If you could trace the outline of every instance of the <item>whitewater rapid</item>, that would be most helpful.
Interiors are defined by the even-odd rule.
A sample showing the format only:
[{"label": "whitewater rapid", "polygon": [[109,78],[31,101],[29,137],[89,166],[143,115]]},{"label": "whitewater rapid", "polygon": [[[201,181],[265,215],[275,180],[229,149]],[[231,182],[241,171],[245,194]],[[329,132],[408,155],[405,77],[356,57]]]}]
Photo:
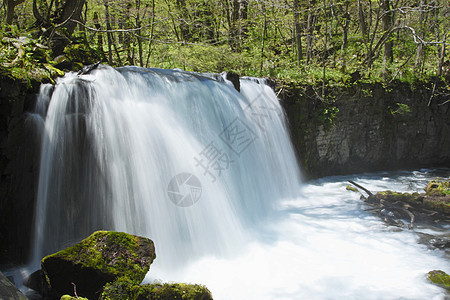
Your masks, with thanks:
[{"label": "whitewater rapid", "polygon": [[346,189],[348,179],[358,182],[373,191],[392,190],[407,192],[422,192],[428,181],[438,176],[449,177],[449,169],[438,172],[430,170],[357,175],[341,177],[330,177],[302,184],[299,188],[301,196],[290,199],[278,199],[278,217],[269,221],[253,234],[253,239],[240,251],[229,257],[206,256],[199,260],[192,261],[175,272],[168,272],[155,263],[147,277],[146,282],[163,281],[178,281],[204,284],[211,290],[215,299],[394,299],[448,299],[448,292],[430,283],[427,279],[427,272],[437,269],[450,273],[450,253],[437,249],[431,249],[425,244],[419,243],[421,233],[450,237],[450,227],[434,228],[419,226],[412,230],[404,230],[384,224],[362,201],[359,194]]}]

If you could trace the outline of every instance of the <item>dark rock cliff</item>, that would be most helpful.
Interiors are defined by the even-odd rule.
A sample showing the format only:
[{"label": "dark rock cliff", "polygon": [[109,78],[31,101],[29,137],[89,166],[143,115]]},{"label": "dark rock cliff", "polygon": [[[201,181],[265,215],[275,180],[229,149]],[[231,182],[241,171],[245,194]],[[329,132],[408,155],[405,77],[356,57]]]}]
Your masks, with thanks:
[{"label": "dark rock cliff", "polygon": [[432,85],[414,87],[408,84],[398,83],[387,87],[377,84],[355,84],[347,88],[338,88],[328,92],[326,100],[319,96],[320,89],[315,90],[311,87],[302,88],[298,87],[280,95],[287,115],[293,143],[304,174],[309,178],[313,178],[334,175],[387,170],[438,167],[450,167],[450,102],[445,102],[450,99],[448,90],[435,91],[431,104],[428,106],[432,91]]},{"label": "dark rock cliff", "polygon": [[38,145],[37,130],[29,118],[28,112],[33,109],[37,93],[39,89],[39,83],[12,79],[8,77],[0,77],[0,174],[1,178],[0,185],[0,264],[13,263],[23,263],[29,254],[32,235],[32,225],[34,210],[34,204],[39,146]]}]

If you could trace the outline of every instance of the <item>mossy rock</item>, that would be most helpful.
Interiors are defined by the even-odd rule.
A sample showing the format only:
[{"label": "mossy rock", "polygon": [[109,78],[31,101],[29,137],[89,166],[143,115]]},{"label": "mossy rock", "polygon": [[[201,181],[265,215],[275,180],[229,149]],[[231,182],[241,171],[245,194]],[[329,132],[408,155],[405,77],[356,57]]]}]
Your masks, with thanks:
[{"label": "mossy rock", "polygon": [[64,295],[59,299],[62,300],[90,300],[87,298],[81,297],[77,297],[68,295]]},{"label": "mossy rock", "polygon": [[428,279],[432,282],[445,288],[449,290],[450,290],[450,275],[449,275],[444,272],[440,270],[433,270],[428,273]]},{"label": "mossy rock", "polygon": [[[376,193],[375,198],[379,200],[381,199],[392,203],[398,201],[409,204],[414,208],[419,209],[426,209],[446,215],[450,215],[450,196],[439,192],[432,192],[424,194],[414,193],[402,193],[390,191],[384,191]],[[431,182],[429,185],[434,186]]]},{"label": "mossy rock", "polygon": [[431,181],[430,181],[425,189],[426,195],[429,196],[442,196],[440,197],[446,196],[450,196],[450,181],[448,180],[433,180]]},{"label": "mossy rock", "polygon": [[146,238],[118,232],[97,231],[81,242],[71,247],[44,258],[41,263],[44,279],[44,294],[48,297],[58,299],[65,294],[73,294],[75,284],[77,295],[96,300],[102,288],[106,283],[111,282],[120,277],[126,276],[132,283],[139,284],[144,278],[156,256],[153,242]]},{"label": "mossy rock", "polygon": [[204,286],[196,284],[173,283],[137,285],[131,282],[126,278],[121,278],[112,283],[109,283],[105,286],[100,299],[103,300],[140,300],[147,299],[170,300],[174,299],[197,300],[208,300],[213,299],[209,290]]},{"label": "mossy rock", "polygon": [[421,206],[423,203],[423,195],[418,193],[404,193],[389,191],[381,191],[383,192],[379,192],[374,196],[378,199],[382,199],[391,202],[401,201],[402,202],[407,203],[413,206]]}]

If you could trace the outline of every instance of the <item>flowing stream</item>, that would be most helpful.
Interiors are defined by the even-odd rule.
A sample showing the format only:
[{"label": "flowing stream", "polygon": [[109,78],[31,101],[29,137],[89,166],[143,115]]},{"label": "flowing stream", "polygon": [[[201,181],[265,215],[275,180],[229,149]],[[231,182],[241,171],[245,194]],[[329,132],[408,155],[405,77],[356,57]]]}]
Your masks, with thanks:
[{"label": "flowing stream", "polygon": [[388,189],[407,192],[422,192],[428,181],[439,176],[450,176],[450,170],[426,170],[357,175],[342,177],[328,177],[299,186],[300,195],[294,198],[278,199],[277,217],[268,222],[257,231],[243,249],[232,257],[208,256],[192,263],[176,272],[168,272],[156,264],[146,278],[148,282],[171,281],[202,283],[206,285],[217,299],[419,299],[448,299],[448,292],[427,282],[426,275],[429,271],[437,269],[450,271],[450,252],[428,248],[426,239],[421,243],[422,237],[428,235],[450,237],[450,226],[439,228],[418,226],[413,230],[401,230],[397,227],[387,226],[360,200],[360,194],[347,190],[348,179],[356,181],[373,191],[379,191]]},{"label": "flowing stream", "polygon": [[[188,73],[180,70],[143,69],[135,67],[113,68],[102,66],[88,74],[82,75],[71,73],[58,81],[55,87],[43,85],[33,120],[42,128],[42,151],[37,204],[33,263],[37,266],[42,257],[78,241],[99,229],[116,230],[149,237],[155,242],[157,257],[145,281],[179,281],[205,284],[217,299],[444,299],[445,291],[426,282],[425,274],[434,268],[450,272],[450,265],[445,253],[419,244],[417,232],[397,230],[386,226],[363,205],[358,194],[345,190],[347,178],[334,177],[303,184],[290,140],[283,112],[273,91],[260,79],[240,78],[241,93],[237,92],[231,83],[217,75]],[[418,171],[413,173],[351,177],[374,191],[383,189],[416,190],[423,188],[427,178],[435,175],[429,171]]]}]

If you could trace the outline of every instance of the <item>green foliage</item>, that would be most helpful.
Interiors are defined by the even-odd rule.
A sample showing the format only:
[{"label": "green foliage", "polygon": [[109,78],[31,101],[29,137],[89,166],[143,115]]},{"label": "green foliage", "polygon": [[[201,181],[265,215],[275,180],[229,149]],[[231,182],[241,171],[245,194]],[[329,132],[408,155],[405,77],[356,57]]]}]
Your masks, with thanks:
[{"label": "green foliage", "polygon": [[400,103],[396,103],[396,107],[397,106],[395,109],[389,108],[391,115],[395,116],[396,115],[402,115],[410,113],[411,111],[410,107],[406,104]]},{"label": "green foliage", "polygon": [[22,80],[52,81],[57,76],[61,75],[60,71],[50,66],[52,62],[50,50],[43,43],[43,38],[34,39],[30,33],[23,35],[17,36],[17,28],[8,32],[0,33],[0,73]]},{"label": "green foliage", "polygon": [[336,107],[334,106],[330,106],[323,109],[323,121],[328,125],[332,125],[334,120],[335,120],[339,111],[340,110]]},{"label": "green foliage", "polygon": [[72,62],[77,62],[83,65],[87,65],[95,63],[102,60],[102,55],[87,45],[82,43],[78,44],[74,43],[69,45],[64,48],[64,53],[68,60]]},{"label": "green foliage", "polygon": [[[89,1],[84,11],[85,26],[80,25],[71,37],[72,41],[64,52],[71,62],[88,64],[101,60],[115,66],[129,64],[146,67],[179,68],[191,71],[210,72],[233,71],[242,75],[274,77],[286,81],[296,81],[304,84],[332,86],[349,85],[356,81],[349,75],[357,71],[360,76],[357,81],[370,83],[396,80],[412,83],[434,79],[441,56],[441,47],[449,22],[439,4],[422,7],[419,2],[391,1],[391,12],[395,24],[390,24],[394,29],[390,31],[385,29],[383,1],[361,1],[366,27],[364,34],[357,1],[299,1],[298,18],[301,40],[297,43],[294,33],[294,12],[291,3],[272,0],[264,1],[187,0],[183,1],[168,0],[106,1]],[[12,26],[3,26],[11,37],[23,36],[23,28],[31,27],[33,22],[32,1],[26,1],[15,8],[16,16]],[[3,47],[1,60],[7,61],[15,58],[15,49]],[[392,44],[392,61],[383,57],[387,40]],[[46,12],[54,1],[40,0],[38,4],[41,12]],[[411,29],[425,42],[419,52],[417,39]],[[395,9],[403,6],[411,8],[401,13]],[[297,44],[301,45],[302,58],[298,56]],[[25,65],[25,72],[15,71],[16,75],[30,72]],[[41,38],[48,39],[50,35],[48,30]],[[51,63],[49,58],[33,58]],[[442,61],[449,60],[448,50]],[[36,31],[45,32],[40,28],[34,27]],[[384,39],[385,33],[389,33],[388,39]]]}]

